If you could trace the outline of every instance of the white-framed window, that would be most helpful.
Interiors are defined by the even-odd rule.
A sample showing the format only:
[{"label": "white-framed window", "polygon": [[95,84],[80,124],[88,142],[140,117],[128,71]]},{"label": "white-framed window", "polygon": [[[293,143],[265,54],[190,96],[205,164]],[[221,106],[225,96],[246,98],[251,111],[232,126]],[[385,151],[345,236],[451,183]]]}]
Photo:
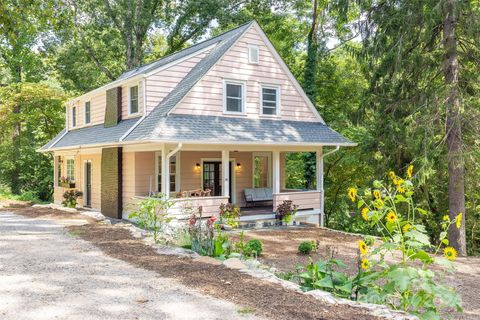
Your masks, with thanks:
[{"label": "white-framed window", "polygon": [[75,160],[72,158],[66,160],[66,172],[67,176],[66,178],[71,182],[75,182]]},{"label": "white-framed window", "polygon": [[133,87],[129,87],[129,114],[134,114],[138,113],[139,109],[138,102],[138,86],[131,86]]},{"label": "white-framed window", "polygon": [[279,114],[280,102],[280,88],[277,86],[266,85],[262,85],[260,95],[260,111],[262,115],[274,116]]},{"label": "white-framed window", "polygon": [[88,102],[85,102],[84,119],[85,124],[89,124],[91,121],[91,105],[90,101],[86,101]]},{"label": "white-framed window", "polygon": [[75,127],[77,123],[77,117],[76,119],[77,113],[77,109],[75,105],[73,108],[72,106],[72,127]]},{"label": "white-framed window", "polygon": [[249,44],[247,47],[248,47],[248,57],[249,63],[254,64],[258,64],[259,62],[259,47],[256,45]]},{"label": "white-framed window", "polygon": [[245,89],[245,82],[225,80],[224,83],[224,112],[226,113],[243,114],[245,111],[245,98],[246,94]]},{"label": "white-framed window", "polygon": [[271,154],[267,152],[254,152],[253,155],[253,180],[252,178],[254,188],[267,188],[271,187]]}]

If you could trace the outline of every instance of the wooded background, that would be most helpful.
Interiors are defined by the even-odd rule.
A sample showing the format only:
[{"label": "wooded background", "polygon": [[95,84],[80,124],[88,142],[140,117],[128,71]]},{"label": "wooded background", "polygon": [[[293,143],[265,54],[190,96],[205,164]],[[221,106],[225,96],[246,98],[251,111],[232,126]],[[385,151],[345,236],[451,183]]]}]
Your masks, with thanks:
[{"label": "wooded background", "polygon": [[[332,0],[182,0],[2,0],[0,5],[0,178],[2,188],[16,194],[27,193],[42,200],[51,200],[53,172],[50,156],[34,152],[64,127],[64,103],[66,99],[86,92],[113,80],[124,71],[181,49],[189,45],[253,19],[257,20],[329,125],[357,143],[358,147],[344,149],[328,158],[325,167],[326,208],[326,226],[353,232],[376,233],[363,224],[345,194],[349,186],[367,187],[374,179],[383,179],[391,169],[402,175],[409,164],[413,164],[419,186],[415,199],[431,212],[424,218],[432,235],[439,234],[439,222],[446,213],[453,217],[462,211],[466,217],[460,231],[452,230],[451,241],[463,253],[477,254],[480,250],[480,229],[478,225],[480,214],[480,6],[478,1],[430,0]],[[307,186],[313,182],[314,158],[311,154],[294,154],[289,159],[289,185]]]}]

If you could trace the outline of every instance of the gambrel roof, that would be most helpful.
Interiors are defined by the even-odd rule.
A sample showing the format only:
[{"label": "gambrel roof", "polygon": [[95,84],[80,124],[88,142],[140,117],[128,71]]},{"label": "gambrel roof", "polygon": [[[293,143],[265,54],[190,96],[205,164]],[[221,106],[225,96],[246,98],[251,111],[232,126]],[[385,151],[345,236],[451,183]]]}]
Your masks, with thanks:
[{"label": "gambrel roof", "polygon": [[[313,111],[320,121],[314,122],[269,119],[258,119],[200,115],[190,115],[170,114],[171,110],[176,106],[197,83],[225,54],[256,21],[252,21],[222,34],[151,63],[126,72],[119,77],[115,82],[120,81],[147,74],[163,66],[168,65],[209,48],[208,52],[168,94],[150,113],[139,119],[132,119],[121,121],[116,127],[108,128],[98,125],[62,132],[40,150],[42,151],[79,146],[123,143],[139,141],[190,142],[198,142],[213,143],[220,138],[223,142],[234,143],[254,143],[263,144],[270,143],[289,144],[334,145],[352,146],[356,145],[327,126],[316,111]],[[298,87],[314,110],[313,106],[295,80]]]}]

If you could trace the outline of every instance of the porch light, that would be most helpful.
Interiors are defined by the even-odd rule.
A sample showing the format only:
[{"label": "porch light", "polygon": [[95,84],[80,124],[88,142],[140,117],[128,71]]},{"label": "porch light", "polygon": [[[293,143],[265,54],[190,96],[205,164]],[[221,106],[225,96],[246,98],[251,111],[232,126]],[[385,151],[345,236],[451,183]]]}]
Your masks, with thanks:
[{"label": "porch light", "polygon": [[240,165],[242,164],[238,163],[236,164],[237,168],[240,168],[242,166]]},{"label": "porch light", "polygon": [[201,164],[197,163],[195,165],[195,170],[199,171],[201,166],[199,165]]}]

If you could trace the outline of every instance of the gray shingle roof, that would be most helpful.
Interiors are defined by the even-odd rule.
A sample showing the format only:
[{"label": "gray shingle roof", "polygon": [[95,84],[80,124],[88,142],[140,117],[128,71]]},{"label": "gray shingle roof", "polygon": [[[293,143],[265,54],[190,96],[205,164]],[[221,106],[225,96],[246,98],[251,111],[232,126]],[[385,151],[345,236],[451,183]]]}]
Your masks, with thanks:
[{"label": "gray shingle roof", "polygon": [[58,148],[71,147],[80,145],[85,146],[96,144],[117,143],[122,136],[138,121],[138,118],[134,119],[130,119],[119,122],[117,126],[106,128],[101,124],[68,131],[61,139],[54,143],[60,134],[40,149],[40,150],[45,151],[51,148]]},{"label": "gray shingle roof", "polygon": [[296,143],[322,144],[329,145],[353,145],[355,144],[324,124],[317,122],[289,121],[285,120],[241,118],[214,116],[190,115],[171,114],[163,118],[151,126],[128,136],[124,141],[150,140],[188,142],[194,142],[198,141],[214,143],[222,142],[256,143],[260,144],[267,143],[273,144]]}]

